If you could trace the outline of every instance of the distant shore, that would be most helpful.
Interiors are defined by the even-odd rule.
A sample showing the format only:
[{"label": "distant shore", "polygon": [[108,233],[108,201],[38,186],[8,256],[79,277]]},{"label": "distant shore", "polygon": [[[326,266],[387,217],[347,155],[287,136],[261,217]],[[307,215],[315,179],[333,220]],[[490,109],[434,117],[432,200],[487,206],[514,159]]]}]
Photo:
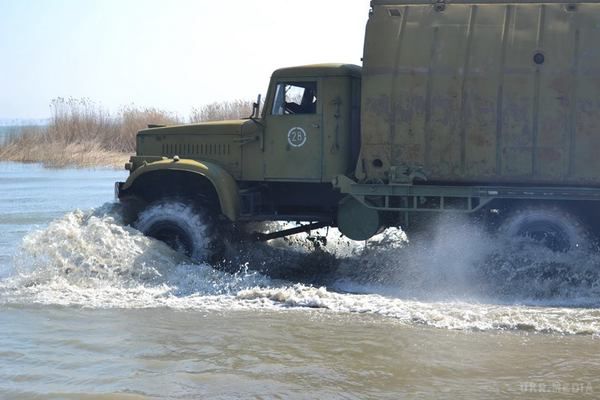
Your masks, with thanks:
[{"label": "distant shore", "polygon": [[31,127],[24,127],[21,132],[9,137],[5,144],[0,144],[0,161],[9,161],[25,163],[40,163],[47,167],[56,168],[74,167],[79,168],[102,167],[121,169],[132,153],[105,150],[98,143],[90,142],[83,142],[65,143],[61,141],[53,141],[46,137],[46,133],[31,133]]},{"label": "distant shore", "polygon": [[192,123],[214,120],[236,119],[249,116],[252,108],[252,102],[241,100],[211,104],[192,110],[190,117],[185,120],[174,114],[154,108],[141,108],[130,106],[121,108],[116,115],[112,115],[91,100],[85,99],[68,99],[58,98],[51,102],[52,116],[47,125],[37,126],[15,126],[8,128],[4,127],[5,131],[0,139],[0,161],[10,161],[28,163],[40,163],[47,167],[56,168],[72,167],[79,168],[97,167],[122,168],[129,158],[135,151],[135,136],[138,131],[145,128],[149,124],[179,124],[187,122]]}]

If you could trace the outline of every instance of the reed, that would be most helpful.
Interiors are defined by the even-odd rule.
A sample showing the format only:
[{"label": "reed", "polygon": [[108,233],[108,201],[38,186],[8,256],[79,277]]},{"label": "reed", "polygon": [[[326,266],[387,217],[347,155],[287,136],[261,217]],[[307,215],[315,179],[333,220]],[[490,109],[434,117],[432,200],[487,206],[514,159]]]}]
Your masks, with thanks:
[{"label": "reed", "polygon": [[[187,122],[175,114],[156,108],[142,108],[132,105],[121,108],[113,115],[100,105],[89,99],[67,98],[56,98],[51,103],[51,118],[48,126],[38,127],[17,127],[0,146],[0,160],[22,162],[38,162],[51,167],[63,167],[67,166],[84,167],[104,166],[121,167],[135,150],[135,137],[137,132],[151,124],[171,125]],[[192,109],[188,122],[195,123],[207,121],[244,118],[250,116],[252,109],[252,101],[234,100],[235,101],[215,103]]]},{"label": "reed", "polygon": [[192,123],[208,121],[229,120],[233,120],[247,118],[252,114],[253,102],[245,100],[238,99],[233,101],[221,102],[217,102],[202,106],[202,107],[193,109],[189,119]]}]

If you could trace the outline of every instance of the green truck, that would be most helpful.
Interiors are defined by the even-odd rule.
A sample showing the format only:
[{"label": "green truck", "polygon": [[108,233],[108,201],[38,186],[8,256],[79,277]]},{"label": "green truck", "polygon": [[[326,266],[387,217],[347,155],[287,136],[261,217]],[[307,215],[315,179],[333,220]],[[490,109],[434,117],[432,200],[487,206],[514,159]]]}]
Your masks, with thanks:
[{"label": "green truck", "polygon": [[[432,218],[443,213],[462,213],[493,230],[503,230],[510,235],[527,236],[558,252],[580,246],[584,236],[593,235],[600,222],[600,49],[596,47],[600,32],[600,1],[540,0],[512,1],[490,0],[372,0],[364,44],[363,66],[340,64],[311,65],[279,69],[273,72],[262,111],[260,97],[249,119],[174,126],[151,126],[137,134],[137,152],[125,167],[131,172],[126,182],[117,183],[118,198],[133,209],[133,221],[145,208],[160,210],[142,227],[144,232],[194,254],[197,244],[190,237],[189,218],[174,218],[176,213],[200,213],[222,236],[252,221],[300,221],[299,227],[255,235],[262,241],[331,225],[353,240],[366,240],[388,227],[400,227],[407,232],[425,228]],[[179,205],[170,211],[159,204],[175,201]]]}]

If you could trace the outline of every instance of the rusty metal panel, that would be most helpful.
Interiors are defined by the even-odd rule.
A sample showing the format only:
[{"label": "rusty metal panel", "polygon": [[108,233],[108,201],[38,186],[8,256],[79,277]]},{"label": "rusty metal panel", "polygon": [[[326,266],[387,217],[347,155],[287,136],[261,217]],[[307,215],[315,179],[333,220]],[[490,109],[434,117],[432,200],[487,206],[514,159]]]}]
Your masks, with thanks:
[{"label": "rusty metal panel", "polygon": [[447,182],[578,184],[600,184],[600,158],[596,154],[600,139],[600,51],[596,42],[600,34],[600,4],[596,2],[550,1],[508,2],[492,0],[439,3],[376,0],[372,2],[373,12],[368,22],[364,58],[362,98],[362,150],[356,175],[369,181],[389,180],[391,171],[421,171],[430,181]]}]

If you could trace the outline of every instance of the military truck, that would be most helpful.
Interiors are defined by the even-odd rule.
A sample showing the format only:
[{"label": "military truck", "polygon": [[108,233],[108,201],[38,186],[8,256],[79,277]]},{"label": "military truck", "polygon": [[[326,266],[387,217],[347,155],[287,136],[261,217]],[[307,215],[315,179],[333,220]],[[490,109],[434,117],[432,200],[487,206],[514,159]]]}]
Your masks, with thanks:
[{"label": "military truck", "polygon": [[[118,198],[142,210],[170,200],[203,216],[214,226],[240,227],[251,221],[300,221],[298,227],[257,235],[262,241],[327,226],[336,227],[351,240],[366,240],[388,227],[399,226],[407,232],[424,228],[435,215],[457,212],[473,218],[492,230],[502,229],[512,235],[529,237],[554,250],[563,252],[580,245],[583,236],[594,233],[600,208],[600,51],[596,44],[600,34],[600,1],[542,0],[511,1],[493,0],[372,0],[364,45],[363,65],[323,64],[279,69],[273,72],[262,111],[257,101],[252,116],[244,120],[173,126],[152,126],[137,133],[137,152],[125,166],[131,173],[126,182],[117,184]],[[155,219],[143,229],[146,233],[192,252],[195,245],[185,218],[174,218],[173,212],[157,213]]]}]

